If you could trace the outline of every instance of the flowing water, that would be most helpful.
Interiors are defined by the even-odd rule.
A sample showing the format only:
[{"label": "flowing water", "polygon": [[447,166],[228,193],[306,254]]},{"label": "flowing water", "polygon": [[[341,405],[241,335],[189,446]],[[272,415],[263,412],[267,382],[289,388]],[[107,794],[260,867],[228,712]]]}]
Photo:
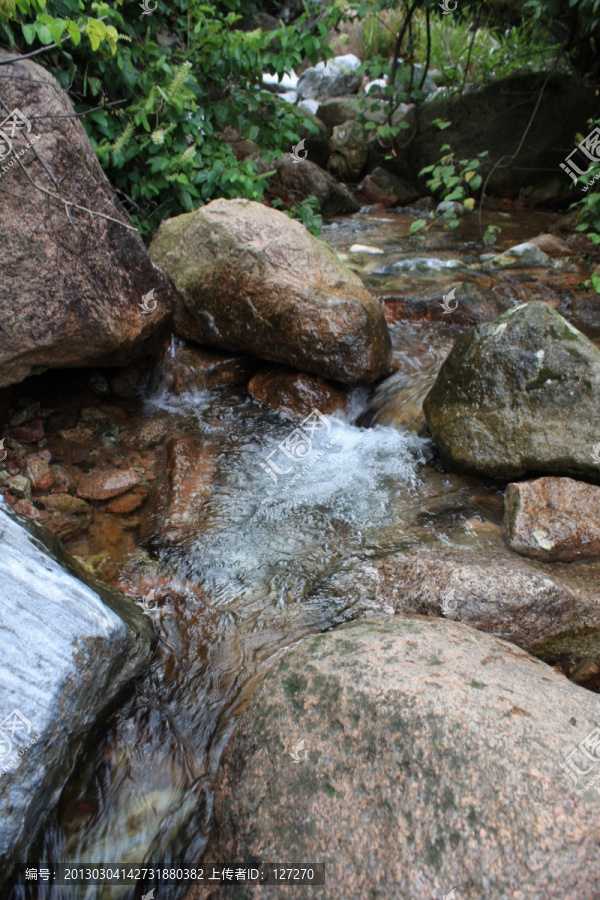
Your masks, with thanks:
[{"label": "flowing water", "polygon": [[[284,460],[289,471],[275,480],[260,465],[297,428],[296,424],[255,404],[242,389],[220,388],[173,397],[162,389],[145,399],[145,415],[167,419],[170,430],[204,436],[219,449],[218,473],[203,530],[180,546],[158,548],[153,566],[176,588],[150,611],[160,639],[155,661],[130,698],[99,728],[65,791],[39,848],[39,865],[55,862],[197,864],[207,844],[211,820],[213,780],[221,755],[240,712],[265,673],[290,646],[309,634],[331,628],[369,612],[352,597],[331,589],[333,576],[369,559],[416,547],[448,544],[493,549],[501,540],[502,501],[496,486],[441,471],[422,428],[420,404],[453,342],[463,329],[442,315],[435,323],[390,320],[398,371],[367,400],[367,390],[355,390],[344,418],[313,417],[310,443],[302,438]],[[464,271],[473,260],[474,223],[465,224],[461,235],[441,233],[425,239],[408,238],[411,215],[389,212],[337,220],[325,228],[323,237],[359,271],[374,294],[435,288],[440,294],[459,269],[439,264],[457,259]],[[13,896],[94,900],[135,896],[126,888],[37,887],[16,890]],[[547,229],[549,218],[528,212],[517,223],[504,217],[505,247]],[[134,554],[124,565],[124,579],[135,577],[139,560]],[[173,900],[186,890],[160,886],[160,900]],[[383,254],[348,251],[357,242],[384,250]],[[414,259],[438,261],[415,265]],[[298,737],[289,735],[290,748]]]}]

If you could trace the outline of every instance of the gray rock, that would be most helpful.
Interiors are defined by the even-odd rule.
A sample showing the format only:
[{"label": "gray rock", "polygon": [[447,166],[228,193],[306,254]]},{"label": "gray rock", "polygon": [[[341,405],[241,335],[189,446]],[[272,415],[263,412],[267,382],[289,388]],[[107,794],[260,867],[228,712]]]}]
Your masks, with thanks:
[{"label": "gray rock", "polygon": [[[360,900],[372,896],[418,900],[455,894],[457,900],[480,900],[484,897],[536,900],[541,897],[592,898],[597,892],[597,840],[595,824],[600,812],[600,793],[575,786],[562,764],[573,751],[581,767],[586,759],[576,747],[597,734],[597,698],[511,645],[452,622],[400,618],[357,623],[306,639],[287,653],[251,699],[224,754],[216,786],[215,809],[216,829],[210,857],[234,865],[251,859],[325,862],[327,888],[310,892],[336,900]],[[263,897],[264,887],[250,887],[243,892],[248,899]],[[586,766],[600,773],[600,755],[596,749]],[[277,897],[297,896],[297,888],[280,888]],[[210,896],[227,898],[230,892],[223,885]],[[202,897],[199,887],[189,900]]]},{"label": "gray rock", "polygon": [[483,265],[483,271],[514,268],[549,268],[552,264],[550,257],[539,247],[532,243],[526,242],[515,246],[500,254],[495,256]]},{"label": "gray rock", "polygon": [[453,201],[441,201],[436,208],[436,213],[439,215],[443,215],[446,213],[450,213],[460,217],[464,216],[466,211],[464,205],[461,203]]},{"label": "gray rock", "polygon": [[313,115],[316,115],[319,107],[319,102],[315,100],[309,99],[301,100],[298,104],[299,111]]},{"label": "gray rock", "polygon": [[341,125],[334,127],[330,143],[330,155],[328,167],[330,171],[345,180],[354,182],[358,181],[365,167],[368,155],[367,140],[363,127],[357,121],[349,120]]},{"label": "gray rock", "polygon": [[361,78],[356,73],[361,64],[360,60],[352,54],[331,58],[326,62],[320,62],[315,66],[304,71],[300,77],[297,86],[298,95],[303,99],[310,99],[323,100],[329,97],[358,92]]},{"label": "gray rock", "polygon": [[29,478],[21,475],[14,475],[8,482],[8,488],[13,495],[20,499],[30,499],[32,494],[31,482]]},{"label": "gray rock", "polygon": [[450,468],[485,476],[513,479],[529,473],[571,476],[596,483],[600,481],[600,467],[594,460],[594,437],[592,423],[597,422],[600,408],[600,351],[585,337],[545,303],[531,302],[509,310],[491,322],[479,325],[457,340],[424,403],[424,412],[443,461]]},{"label": "gray rock", "polygon": [[149,620],[124,595],[91,577],[69,556],[56,538],[40,526],[17,519],[0,506],[0,531],[2,539],[0,582],[2,596],[0,642],[0,887],[9,876],[12,863],[23,859],[67,781],[79,749],[103,711],[128,682],[150,663],[155,636]]}]

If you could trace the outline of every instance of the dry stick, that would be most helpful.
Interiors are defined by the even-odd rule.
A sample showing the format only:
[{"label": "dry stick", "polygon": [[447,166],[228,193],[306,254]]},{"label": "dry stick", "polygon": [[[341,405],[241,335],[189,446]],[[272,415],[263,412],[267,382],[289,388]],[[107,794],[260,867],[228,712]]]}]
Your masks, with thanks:
[{"label": "dry stick", "polygon": [[424,86],[430,64],[431,46],[430,10],[428,6],[426,10],[426,58],[422,76],[419,86],[419,91],[422,91]]},{"label": "dry stick", "polygon": [[467,58],[463,80],[460,90],[460,95],[462,96],[464,90],[469,69],[471,56],[474,43],[476,37],[482,10],[481,5],[478,9],[477,17],[471,41],[469,45]]},{"label": "dry stick", "polygon": [[[480,240],[483,241],[482,220],[482,209],[487,185],[491,177],[497,168],[506,166],[517,157],[531,128],[541,102],[547,83],[554,72],[562,55],[563,52],[559,53],[540,90],[536,104],[516,151],[510,156],[505,156],[501,157],[491,170],[485,180],[482,191],[480,200],[478,218],[480,234]],[[506,163],[502,162],[507,159]]]}]

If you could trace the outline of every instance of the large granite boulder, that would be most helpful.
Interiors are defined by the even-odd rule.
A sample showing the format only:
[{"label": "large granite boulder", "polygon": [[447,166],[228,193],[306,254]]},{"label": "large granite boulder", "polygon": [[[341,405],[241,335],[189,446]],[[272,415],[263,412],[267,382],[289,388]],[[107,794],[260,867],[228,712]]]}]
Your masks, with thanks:
[{"label": "large granite boulder", "polygon": [[458,339],[424,402],[424,412],[443,461],[450,468],[484,476],[513,479],[530,473],[573,477],[600,483],[600,466],[595,459],[593,423],[598,421],[600,406],[600,350],[556,312],[544,303],[532,302],[510,309],[491,322],[479,325]]},{"label": "large granite boulder", "polygon": [[[13,153],[0,161],[2,196],[0,204],[0,269],[2,273],[0,304],[0,388],[50,368],[123,365],[147,354],[170,319],[173,303],[173,289],[164,273],[153,263],[131,221],[122,208],[95,155],[80,119],[76,115],[65,92],[48,71],[30,60],[21,60],[13,54],[15,62],[2,66],[2,99],[10,110],[18,109],[30,120],[32,147],[28,147],[25,130],[15,132]],[[155,290],[147,305],[149,312],[139,308],[144,296]],[[0,50],[0,60],[10,59],[12,55]],[[110,218],[90,215],[76,205]],[[61,197],[54,200],[44,191]]]},{"label": "large granite boulder", "polygon": [[12,863],[22,861],[67,781],[80,748],[105,709],[133,678],[142,672],[151,660],[155,636],[149,619],[124,595],[90,576],[72,559],[55,536],[33,523],[20,522],[0,506],[2,553],[0,563],[1,608],[0,649],[0,887],[10,875]]},{"label": "large granite boulder", "polygon": [[[597,890],[597,818],[600,811],[600,793],[586,787],[573,768],[600,773],[600,754],[597,748],[597,698],[511,645],[451,621],[398,618],[360,622],[304,640],[285,655],[250,701],[223,756],[216,787],[214,838],[206,860],[231,866],[280,860],[325,863],[326,885],[323,895],[334,900],[365,900],[375,894],[384,900],[452,897],[468,900],[483,898],[594,897]],[[244,886],[245,898],[263,897],[265,888]],[[298,896],[298,887],[280,887],[276,896]],[[224,884],[209,895],[214,899],[231,896]],[[204,888],[195,888],[188,897],[201,898]]]},{"label": "large granite boulder", "polygon": [[381,308],[363,286],[360,278],[345,267],[325,244],[314,237],[301,225],[280,212],[250,201],[219,199],[198,210],[164,221],[150,246],[152,254],[172,278],[181,295],[175,312],[176,329],[182,336],[203,344],[246,353],[348,384],[369,383],[389,373],[391,365],[391,341]]}]

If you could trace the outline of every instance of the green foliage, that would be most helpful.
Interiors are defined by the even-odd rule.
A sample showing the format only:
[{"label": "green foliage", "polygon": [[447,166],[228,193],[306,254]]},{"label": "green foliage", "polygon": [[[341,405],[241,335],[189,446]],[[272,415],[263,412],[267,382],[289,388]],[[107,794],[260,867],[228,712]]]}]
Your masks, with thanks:
[{"label": "green foliage", "polygon": [[[243,197],[260,201],[266,184],[266,175],[259,175],[254,160],[238,160],[223,134],[232,129],[238,137],[258,141],[262,150],[279,158],[315,126],[292,105],[259,88],[261,71],[280,74],[300,64],[306,55],[312,63],[333,54],[324,42],[338,13],[322,15],[316,29],[307,12],[290,29],[282,25],[271,32],[239,30],[240,13],[251,12],[244,0],[152,0],[150,7],[158,6],[151,16],[141,16],[138,0],[126,0],[111,7],[86,0],[47,0],[48,15],[59,18],[67,16],[64,35],[71,21],[89,36],[90,45],[67,39],[45,56],[43,61],[71,94],[94,147],[108,175],[142,233],[151,235],[162,219],[190,210],[217,197]],[[1,19],[9,44],[22,52],[43,45],[52,32],[39,34],[41,0],[17,0],[17,15]],[[312,205],[300,205],[298,215],[314,229],[319,215]],[[89,19],[92,12],[104,19]]]},{"label": "green foliage", "polygon": [[[481,152],[476,159],[455,160],[449,145],[445,145],[440,148],[443,155],[438,164],[425,167],[421,170],[420,175],[430,174],[431,178],[426,182],[433,195],[438,195],[442,201],[462,203],[469,210],[474,209],[475,199],[470,194],[478,191],[482,184],[482,178],[478,171],[482,160],[488,155],[488,151]],[[443,217],[448,220],[448,226],[455,229],[458,225],[458,215],[452,211],[443,212]]]},{"label": "green foliage", "polygon": [[[318,201],[313,195],[303,200],[288,210],[283,210],[288,216],[298,219],[302,222],[309,232],[318,237],[321,233],[322,223],[322,218]],[[281,200],[276,198],[271,201],[271,205],[275,208],[282,208],[283,205]]]},{"label": "green foliage", "polygon": [[[29,46],[35,43],[46,46],[71,42],[74,47],[79,46],[82,36],[86,35],[89,40],[91,50],[96,51],[105,41],[113,55],[116,53],[118,40],[130,40],[127,36],[121,33],[112,25],[107,25],[104,20],[112,10],[105,2],[96,2],[91,5],[95,15],[84,14],[84,3],[64,3],[53,5],[49,8],[60,15],[52,14],[43,11],[48,8],[46,0],[0,0],[0,38],[4,37],[11,48],[17,48],[19,36]],[[65,12],[73,15],[65,17]]]}]

